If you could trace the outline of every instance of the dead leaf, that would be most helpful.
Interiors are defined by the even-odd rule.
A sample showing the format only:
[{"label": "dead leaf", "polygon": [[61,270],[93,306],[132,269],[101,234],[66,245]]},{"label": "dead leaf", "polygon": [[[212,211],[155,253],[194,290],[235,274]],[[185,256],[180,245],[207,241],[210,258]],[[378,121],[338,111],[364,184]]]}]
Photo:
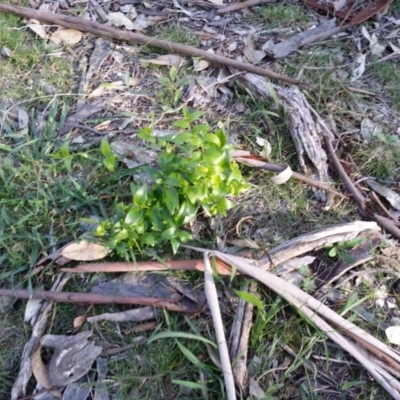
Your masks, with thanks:
[{"label": "dead leaf", "polygon": [[[54,386],[51,382],[47,368],[43,361],[41,357],[41,345],[32,356],[32,360],[31,363],[33,375],[34,375],[37,382],[46,389],[50,389]],[[62,394],[59,390],[55,389],[50,392],[56,397],[62,398]]]},{"label": "dead leaf", "polygon": [[43,304],[43,300],[37,299],[29,299],[26,305],[24,316],[24,322],[27,322],[26,323],[30,322],[32,326],[35,324],[37,317],[38,314],[41,309]]},{"label": "dead leaf", "polygon": [[68,29],[60,29],[50,35],[49,39],[54,43],[58,45],[62,43],[71,46],[76,44],[81,40],[83,36],[82,32],[75,29],[71,29],[67,28]]},{"label": "dead leaf", "polygon": [[395,209],[400,211],[400,195],[394,191],[386,187],[371,179],[369,179],[365,181],[373,190],[381,195],[386,198],[386,199]]},{"label": "dead leaf", "polygon": [[369,41],[369,45],[371,50],[372,55],[378,55],[382,54],[385,50],[385,46],[380,45],[378,41],[378,39],[375,33],[374,32],[371,36],[369,33],[365,27],[366,26],[361,26],[361,31],[364,37]]},{"label": "dead leaf", "polygon": [[103,83],[98,86],[94,91],[89,94],[88,98],[92,98],[101,96],[105,92],[107,91],[118,90],[126,89],[126,85],[124,81],[120,80],[108,83]]},{"label": "dead leaf", "polygon": [[73,322],[73,327],[76,328],[80,327],[86,320],[87,316],[86,313],[75,318]]},{"label": "dead leaf", "polygon": [[193,70],[197,72],[204,70],[208,68],[210,64],[209,62],[203,59],[193,59]]},{"label": "dead leaf", "polygon": [[249,62],[253,64],[258,63],[266,56],[265,52],[261,50],[257,50],[254,48],[254,44],[251,35],[248,35],[244,43],[245,45],[243,52],[244,55]]},{"label": "dead leaf", "polygon": [[140,59],[140,62],[145,65],[148,64],[152,64],[179,67],[183,61],[185,59],[182,57],[177,55],[169,54],[167,55],[163,55],[159,56],[155,59]]},{"label": "dead leaf", "polygon": [[390,343],[396,345],[400,345],[400,326],[389,326],[385,331],[387,337]]},{"label": "dead leaf", "polygon": [[65,257],[71,260],[80,261],[90,261],[100,259],[105,257],[112,251],[104,246],[100,244],[87,241],[84,239],[77,243],[75,242],[71,244],[64,248],[61,254]]},{"label": "dead leaf", "polygon": [[223,6],[224,5],[223,0],[207,0],[213,4],[220,6]]},{"label": "dead leaf", "polygon": [[256,380],[250,377],[249,382],[249,394],[252,396],[257,399],[262,399],[266,397],[266,394],[265,394]]},{"label": "dead leaf", "polygon": [[361,135],[365,141],[367,141],[373,138],[377,133],[381,131],[381,127],[370,119],[368,118],[364,118],[361,123],[360,132]]},{"label": "dead leaf", "polygon": [[357,80],[362,76],[365,71],[366,55],[367,54],[361,54],[357,59],[355,63],[357,65],[356,68],[354,68],[352,75],[351,82],[353,82]]},{"label": "dead leaf", "polygon": [[48,39],[48,35],[46,32],[46,31],[42,25],[36,24],[27,24],[27,27],[37,34],[37,35],[43,39]]},{"label": "dead leaf", "polygon": [[101,353],[103,347],[96,346],[94,342],[88,340],[93,333],[89,331],[84,331],[72,336],[56,335],[44,335],[42,341],[42,345],[54,348],[55,350],[47,369],[49,379],[53,386],[61,387],[76,381],[85,375],[90,369],[94,361]]},{"label": "dead leaf", "polygon": [[291,177],[292,175],[292,171],[290,167],[288,166],[287,165],[286,169],[281,172],[275,176],[270,179],[272,183],[278,185],[286,183]]},{"label": "dead leaf", "polygon": [[[152,25],[156,22],[157,22],[157,19],[152,20],[151,17],[148,18],[142,14],[140,14],[135,20],[133,24],[133,29],[136,30],[142,30]],[[165,18],[163,15],[162,18]]]},{"label": "dead leaf", "polygon": [[126,15],[121,12],[112,12],[108,14],[108,19],[110,24],[116,26],[116,27],[120,27],[124,26],[126,29],[131,30],[135,29],[133,21],[129,19]]},{"label": "dead leaf", "polygon": [[260,247],[254,240],[250,239],[230,239],[229,238],[228,243],[238,247],[247,248],[260,249]]}]

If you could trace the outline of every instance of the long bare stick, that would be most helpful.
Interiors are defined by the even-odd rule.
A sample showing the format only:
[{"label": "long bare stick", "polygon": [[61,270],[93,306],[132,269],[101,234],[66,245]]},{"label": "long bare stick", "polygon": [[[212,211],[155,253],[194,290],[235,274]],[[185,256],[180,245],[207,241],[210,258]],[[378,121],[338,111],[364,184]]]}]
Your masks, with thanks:
[{"label": "long bare stick", "polygon": [[34,18],[43,21],[86,32],[92,33],[96,35],[124,41],[131,41],[145,45],[149,45],[184,55],[201,57],[212,62],[224,65],[246,71],[263,76],[293,84],[304,85],[301,81],[263,68],[211,53],[194,47],[154,38],[141,34],[118,30],[113,28],[96,22],[88,21],[78,17],[74,17],[42,11],[35,10],[24,7],[0,4],[0,10],[12,13],[29,18]]},{"label": "long bare stick", "polygon": [[190,310],[176,305],[177,299],[161,298],[154,298],[112,295],[88,293],[61,292],[43,291],[34,291],[15,289],[0,289],[0,296],[14,297],[22,299],[40,299],[53,300],[61,302],[74,303],[109,304],[120,304],[143,305],[152,306],[158,308],[164,308],[173,311],[191,311],[195,312],[198,310]]},{"label": "long bare stick", "polygon": [[215,283],[213,278],[211,266],[208,253],[204,253],[204,265],[205,287],[205,292],[211,313],[213,321],[220,357],[221,364],[227,393],[228,400],[236,400],[235,386],[231,363],[223,325]]}]

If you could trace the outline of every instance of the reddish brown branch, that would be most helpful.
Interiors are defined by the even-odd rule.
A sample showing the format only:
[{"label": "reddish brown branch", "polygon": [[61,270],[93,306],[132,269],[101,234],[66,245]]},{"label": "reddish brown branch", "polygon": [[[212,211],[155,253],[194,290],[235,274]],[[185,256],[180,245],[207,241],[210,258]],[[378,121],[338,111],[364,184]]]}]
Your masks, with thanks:
[{"label": "reddish brown branch", "polygon": [[382,216],[369,209],[366,205],[366,199],[355,186],[345,171],[338,158],[335,152],[330,138],[325,134],[325,143],[328,155],[337,174],[338,174],[346,188],[351,194],[357,205],[360,215],[375,221],[384,229],[395,237],[400,240],[400,229],[395,225],[394,221],[388,218]]},{"label": "reddish brown branch", "polygon": [[197,310],[190,310],[177,305],[178,299],[162,298],[137,297],[129,296],[120,296],[89,293],[59,292],[47,291],[33,291],[18,289],[0,289],[0,296],[13,297],[21,299],[39,299],[52,300],[60,302],[73,303],[108,304],[124,304],[137,305],[152,306],[158,308],[162,308],[173,311],[190,312],[197,312]]},{"label": "reddish brown branch", "polygon": [[302,84],[299,80],[285,76],[263,68],[211,53],[194,47],[154,38],[141,34],[125,31],[118,30],[108,26],[96,22],[88,21],[78,17],[74,17],[42,11],[34,10],[30,8],[0,4],[0,10],[8,12],[28,18],[34,18],[49,23],[55,24],[109,38],[125,41],[131,41],[145,45],[149,45],[187,56],[195,56],[200,57],[212,62],[231,67],[263,76],[293,84]]}]

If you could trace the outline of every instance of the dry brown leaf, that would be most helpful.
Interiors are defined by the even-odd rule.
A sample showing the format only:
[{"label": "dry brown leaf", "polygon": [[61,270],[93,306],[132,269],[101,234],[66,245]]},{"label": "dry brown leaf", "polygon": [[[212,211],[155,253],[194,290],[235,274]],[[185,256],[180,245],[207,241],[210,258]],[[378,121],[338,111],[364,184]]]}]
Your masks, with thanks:
[{"label": "dry brown leaf", "polygon": [[148,64],[152,64],[170,66],[174,66],[178,67],[182,62],[185,59],[181,56],[170,54],[166,55],[162,55],[158,57],[155,59],[141,59],[140,62],[145,65]]},{"label": "dry brown leaf", "polygon": [[288,166],[287,165],[286,169],[281,172],[275,176],[270,179],[272,183],[278,185],[286,183],[291,177],[292,175],[292,171],[290,167]]},{"label": "dry brown leaf", "polygon": [[58,45],[59,44],[63,43],[63,44],[71,46],[76,44],[81,40],[83,36],[82,32],[75,29],[71,29],[67,28],[68,29],[60,29],[50,35],[49,39],[54,43]]},{"label": "dry brown leaf", "polygon": [[116,27],[120,27],[124,26],[126,29],[131,30],[135,29],[135,26],[133,21],[129,19],[126,15],[121,12],[112,12],[108,14],[108,19],[110,24],[116,26]]},{"label": "dry brown leaf", "polygon": [[[37,382],[42,386],[47,389],[54,387],[51,383],[47,369],[41,358],[41,345],[39,347],[32,356],[32,359],[31,363],[33,375],[34,375]],[[52,390],[51,393],[56,397],[62,398],[62,393],[58,390]]]},{"label": "dry brown leaf", "polygon": [[86,320],[87,316],[86,313],[75,318],[73,322],[73,327],[76,328],[80,327]]},{"label": "dry brown leaf", "polygon": [[210,64],[209,62],[203,59],[194,59],[193,62],[193,70],[197,72],[204,70],[208,68]]},{"label": "dry brown leaf", "polygon": [[39,36],[43,39],[48,39],[48,35],[45,30],[43,26],[38,24],[27,24],[28,29],[29,28]]},{"label": "dry brown leaf", "polygon": [[111,250],[100,244],[90,242],[84,239],[77,243],[76,242],[72,243],[62,250],[62,255],[70,260],[81,261],[90,261],[99,259],[103,258],[109,254]]},{"label": "dry brown leaf", "polygon": [[94,91],[89,94],[88,98],[92,98],[101,96],[104,92],[108,91],[125,89],[126,85],[124,81],[120,80],[121,81],[117,81],[108,83],[103,83],[98,86]]}]

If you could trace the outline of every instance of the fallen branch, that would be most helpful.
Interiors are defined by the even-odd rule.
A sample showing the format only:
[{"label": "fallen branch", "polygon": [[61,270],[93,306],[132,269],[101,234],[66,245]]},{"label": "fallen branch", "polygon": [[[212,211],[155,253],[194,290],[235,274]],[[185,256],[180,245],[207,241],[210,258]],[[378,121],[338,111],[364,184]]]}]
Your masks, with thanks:
[{"label": "fallen branch", "polygon": [[357,343],[351,342],[325,321],[322,317],[328,320],[338,327],[360,344],[367,347],[369,351],[388,364],[397,371],[400,371],[400,355],[382,342],[344,318],[316,299],[289,282],[282,279],[273,274],[255,267],[250,263],[254,260],[243,259],[216,251],[211,251],[204,249],[187,246],[186,247],[200,252],[207,253],[235,266],[239,270],[243,273],[261,282],[298,309],[302,313],[318,328],[322,331],[332,340],[348,352],[365,367],[365,368],[386,391],[395,399],[400,400],[400,382],[393,377],[387,370],[370,360],[360,351]]},{"label": "fallen branch", "polygon": [[259,75],[297,85],[306,85],[298,80],[263,68],[211,53],[194,47],[159,39],[153,38],[142,34],[124,31],[119,30],[96,22],[88,21],[78,17],[74,17],[42,11],[35,10],[24,7],[0,4],[0,10],[8,12],[28,18],[34,18],[49,23],[63,26],[69,28],[78,30],[113,39],[128,41],[132,41],[139,44],[152,46],[187,56],[193,56],[200,57],[212,62],[250,72]]},{"label": "fallen branch", "polygon": [[248,0],[244,2],[243,2],[228,4],[230,5],[220,8],[218,8],[216,14],[220,15],[221,14],[237,11],[247,8],[253,7],[258,5],[270,3],[276,3],[276,0]]},{"label": "fallen branch", "polygon": [[331,140],[328,136],[324,135],[327,153],[331,160],[333,166],[336,172],[341,179],[346,188],[351,194],[353,198],[357,205],[360,215],[364,217],[367,217],[375,221],[383,228],[390,233],[395,237],[400,240],[400,229],[398,228],[393,220],[382,216],[376,213],[370,209],[366,206],[366,199],[355,186],[345,171],[340,162],[334,150]]},{"label": "fallen branch", "polygon": [[[87,272],[91,273],[96,272],[104,272],[108,273],[115,272],[143,272],[154,271],[177,270],[191,270],[204,271],[204,265],[203,260],[193,259],[195,260],[174,260],[163,263],[155,261],[127,262],[109,262],[101,263],[81,264],[74,268],[61,268],[61,272],[83,273]],[[222,275],[232,275],[231,267],[217,259],[215,264],[217,272]]]},{"label": "fallen branch", "polygon": [[117,296],[100,294],[88,293],[61,292],[43,291],[32,291],[19,289],[15,290],[11,289],[0,289],[0,296],[15,297],[21,299],[39,299],[52,300],[60,302],[73,303],[108,304],[119,304],[142,305],[152,306],[156,308],[163,308],[170,311],[189,312],[197,312],[198,310],[184,308],[178,305],[179,299],[161,298],[138,297],[126,296]]}]

